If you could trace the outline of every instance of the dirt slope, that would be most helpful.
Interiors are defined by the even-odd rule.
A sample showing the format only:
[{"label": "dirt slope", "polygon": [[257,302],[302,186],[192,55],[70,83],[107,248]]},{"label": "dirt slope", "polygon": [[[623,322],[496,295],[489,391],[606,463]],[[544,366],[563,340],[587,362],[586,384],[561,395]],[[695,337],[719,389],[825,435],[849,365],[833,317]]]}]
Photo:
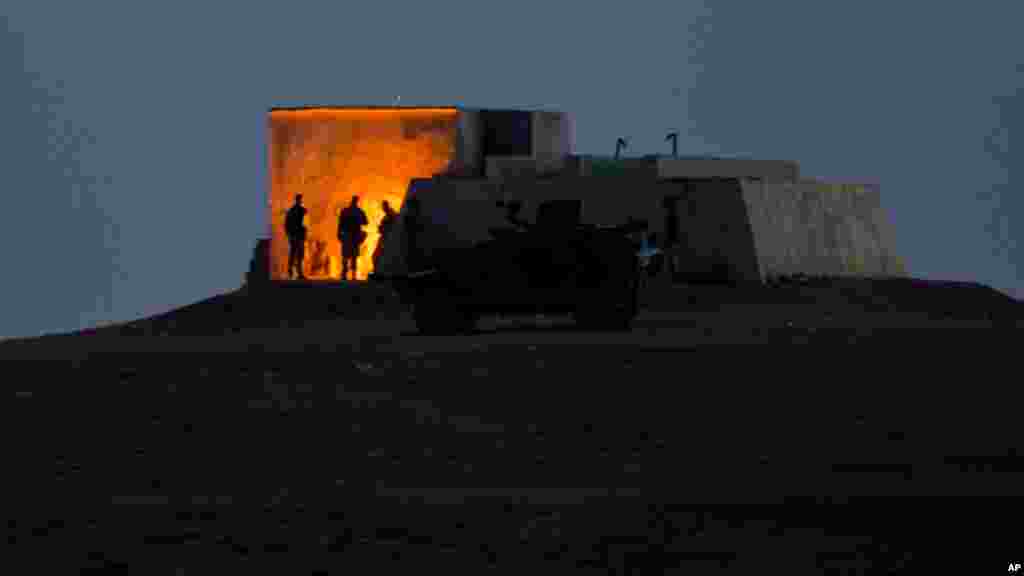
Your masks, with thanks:
[{"label": "dirt slope", "polygon": [[645,295],[646,308],[630,334],[589,334],[549,319],[490,321],[471,337],[418,337],[405,311],[384,291],[361,287],[220,296],[161,317],[86,334],[0,344],[8,399],[14,407],[7,463],[9,539],[26,558],[67,567],[223,573],[259,567],[274,572],[361,571],[391,567],[473,571],[490,565],[509,574],[540,565],[559,571],[743,570],[811,572],[863,563],[895,568],[950,558],[966,524],[989,548],[971,548],[974,565],[1001,569],[1018,544],[992,522],[1024,487],[1017,377],[1020,306],[978,287],[892,285],[886,289],[805,285],[765,290],[651,288]]}]

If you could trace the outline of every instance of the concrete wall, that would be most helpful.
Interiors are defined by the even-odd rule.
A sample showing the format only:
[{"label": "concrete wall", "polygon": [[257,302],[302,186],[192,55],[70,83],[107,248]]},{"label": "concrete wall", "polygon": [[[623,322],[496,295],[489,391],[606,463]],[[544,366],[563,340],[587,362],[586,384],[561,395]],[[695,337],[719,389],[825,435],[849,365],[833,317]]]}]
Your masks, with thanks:
[{"label": "concrete wall", "polygon": [[575,133],[575,124],[573,116],[569,113],[565,113],[560,117],[561,131],[564,139],[563,146],[564,157],[568,157],[575,153],[576,148],[575,143],[576,136]]},{"label": "concrete wall", "polygon": [[796,274],[881,277],[906,275],[904,264],[895,252],[891,225],[881,206],[879,189],[863,185],[826,183],[808,178],[797,182],[743,181],[743,197],[748,209],[762,275],[767,276]]},{"label": "concrete wall", "polygon": [[684,280],[726,282],[758,282],[761,276],[753,231],[751,229],[740,183],[734,179],[716,179],[712,180],[687,180],[682,182],[678,203],[679,225],[679,245],[672,250],[680,274]]},{"label": "concrete wall", "polygon": [[[500,166],[490,167],[492,163],[483,156],[483,126],[480,110],[460,109],[458,117],[458,136],[455,162],[450,174],[463,177],[500,177],[511,169],[507,177],[530,174],[549,174],[564,171],[566,159],[572,150],[573,128],[570,116],[565,112],[535,111],[530,113],[532,126],[531,139],[532,155],[528,157],[493,157]],[[530,159],[529,171],[524,166],[526,158]],[[506,168],[502,165],[514,163]]]},{"label": "concrete wall", "polygon": [[567,114],[563,112],[534,111],[531,118],[532,126],[531,145],[538,172],[543,173],[559,172],[564,168],[565,160],[570,152],[571,141],[572,137],[570,131],[571,124]]},{"label": "concrete wall", "polygon": [[456,156],[453,174],[463,176],[482,176],[484,169],[482,150],[482,129],[479,111],[473,110],[460,110],[458,115],[457,128]]}]

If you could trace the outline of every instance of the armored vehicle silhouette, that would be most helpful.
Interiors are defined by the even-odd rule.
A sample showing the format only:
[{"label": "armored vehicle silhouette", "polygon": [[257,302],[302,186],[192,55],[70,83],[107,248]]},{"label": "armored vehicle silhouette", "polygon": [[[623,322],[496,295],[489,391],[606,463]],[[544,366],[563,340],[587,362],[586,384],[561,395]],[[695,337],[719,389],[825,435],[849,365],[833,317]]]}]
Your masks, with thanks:
[{"label": "armored vehicle silhouette", "polygon": [[488,227],[488,238],[468,246],[456,246],[432,251],[428,256],[410,251],[408,273],[388,277],[403,302],[412,305],[417,328],[424,333],[459,333],[471,331],[483,315],[571,315],[582,328],[604,330],[627,330],[638,311],[638,291],[641,272],[640,244],[633,236],[646,230],[646,221],[614,226],[603,226],[581,223],[582,200],[549,200],[539,204],[534,224],[519,218],[520,202],[498,203],[506,212],[504,226]]}]

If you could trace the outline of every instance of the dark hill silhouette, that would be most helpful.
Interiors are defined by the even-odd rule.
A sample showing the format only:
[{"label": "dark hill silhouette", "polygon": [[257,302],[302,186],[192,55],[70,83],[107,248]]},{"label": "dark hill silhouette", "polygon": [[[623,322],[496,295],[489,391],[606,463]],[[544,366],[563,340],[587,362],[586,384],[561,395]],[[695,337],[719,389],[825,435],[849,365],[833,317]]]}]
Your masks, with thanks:
[{"label": "dark hill silhouette", "polygon": [[[682,305],[699,310],[728,302],[755,305],[788,304],[827,308],[857,307],[876,312],[924,312],[935,318],[968,318],[1006,321],[1021,317],[1024,307],[1021,302],[990,287],[975,283],[911,279],[788,278],[775,281],[768,288],[753,286],[674,286],[649,290],[644,305],[649,308],[678,307]],[[219,296],[155,317],[126,325],[122,330],[178,331],[208,333],[227,327],[301,325],[302,321],[338,317],[367,319],[382,315],[393,317],[401,307],[397,297],[385,287],[370,284],[340,285],[309,283],[289,286],[283,285],[255,294],[242,290]]]},{"label": "dark hill silhouette", "polygon": [[[654,573],[724,568],[782,574],[864,564],[889,569],[964,559],[1003,572],[1019,551],[1016,532],[1003,528],[1024,494],[1016,356],[1022,306],[978,285],[793,279],[775,288],[650,288],[632,334],[606,335],[532,328],[490,329],[470,338],[403,336],[411,324],[388,291],[374,286],[278,286],[262,292],[224,294],[159,316],[93,332],[0,344],[12,433],[5,456],[8,542],[27,562],[145,573],[153,567],[232,573],[238,561],[283,573],[410,563],[418,572],[495,566],[513,574],[539,564],[561,572],[651,567]],[[966,531],[985,547],[964,543]]]},{"label": "dark hill silhouette", "polygon": [[[766,306],[785,304],[802,306],[809,311],[816,308],[822,313],[851,308],[874,312],[923,313],[934,319],[980,319],[1006,326],[1021,318],[1024,303],[992,288],[978,283],[929,280],[909,278],[876,279],[810,277],[786,277],[772,280],[766,287],[705,285],[653,287],[646,292],[643,305],[648,308],[666,308],[705,311],[727,303]],[[311,281],[302,283],[280,283],[258,290],[241,289],[216,296],[148,318],[62,335],[43,336],[43,340],[73,336],[168,334],[229,334],[253,328],[301,327],[304,322],[344,318],[354,319],[395,318],[402,311],[397,296],[385,286],[368,283],[335,283]],[[25,342],[38,339],[11,339],[6,343]]]}]

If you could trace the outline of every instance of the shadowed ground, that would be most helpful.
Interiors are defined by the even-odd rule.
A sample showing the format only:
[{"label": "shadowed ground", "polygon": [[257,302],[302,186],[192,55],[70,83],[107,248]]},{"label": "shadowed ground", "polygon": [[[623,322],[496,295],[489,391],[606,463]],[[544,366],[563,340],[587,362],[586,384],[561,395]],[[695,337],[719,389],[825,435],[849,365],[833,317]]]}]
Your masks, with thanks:
[{"label": "shadowed ground", "polygon": [[[153,319],[83,334],[0,344],[14,441],[8,456],[9,536],[24,553],[77,566],[186,567],[185,573],[236,571],[240,559],[273,571],[297,572],[410,560],[417,570],[494,565],[513,574],[539,562],[560,571],[615,568],[662,574],[669,568],[809,571],[865,565],[896,567],[949,557],[958,541],[976,567],[1004,570],[1020,547],[995,522],[1012,503],[1023,490],[1017,361],[1022,305],[983,287],[849,282],[841,286],[811,283],[758,290],[705,287],[652,287],[644,293],[644,310],[630,333],[582,333],[561,319],[486,320],[472,337],[422,337],[389,292],[371,286],[279,287],[265,293],[226,295]],[[962,537],[986,535],[985,543],[968,545]]]}]

